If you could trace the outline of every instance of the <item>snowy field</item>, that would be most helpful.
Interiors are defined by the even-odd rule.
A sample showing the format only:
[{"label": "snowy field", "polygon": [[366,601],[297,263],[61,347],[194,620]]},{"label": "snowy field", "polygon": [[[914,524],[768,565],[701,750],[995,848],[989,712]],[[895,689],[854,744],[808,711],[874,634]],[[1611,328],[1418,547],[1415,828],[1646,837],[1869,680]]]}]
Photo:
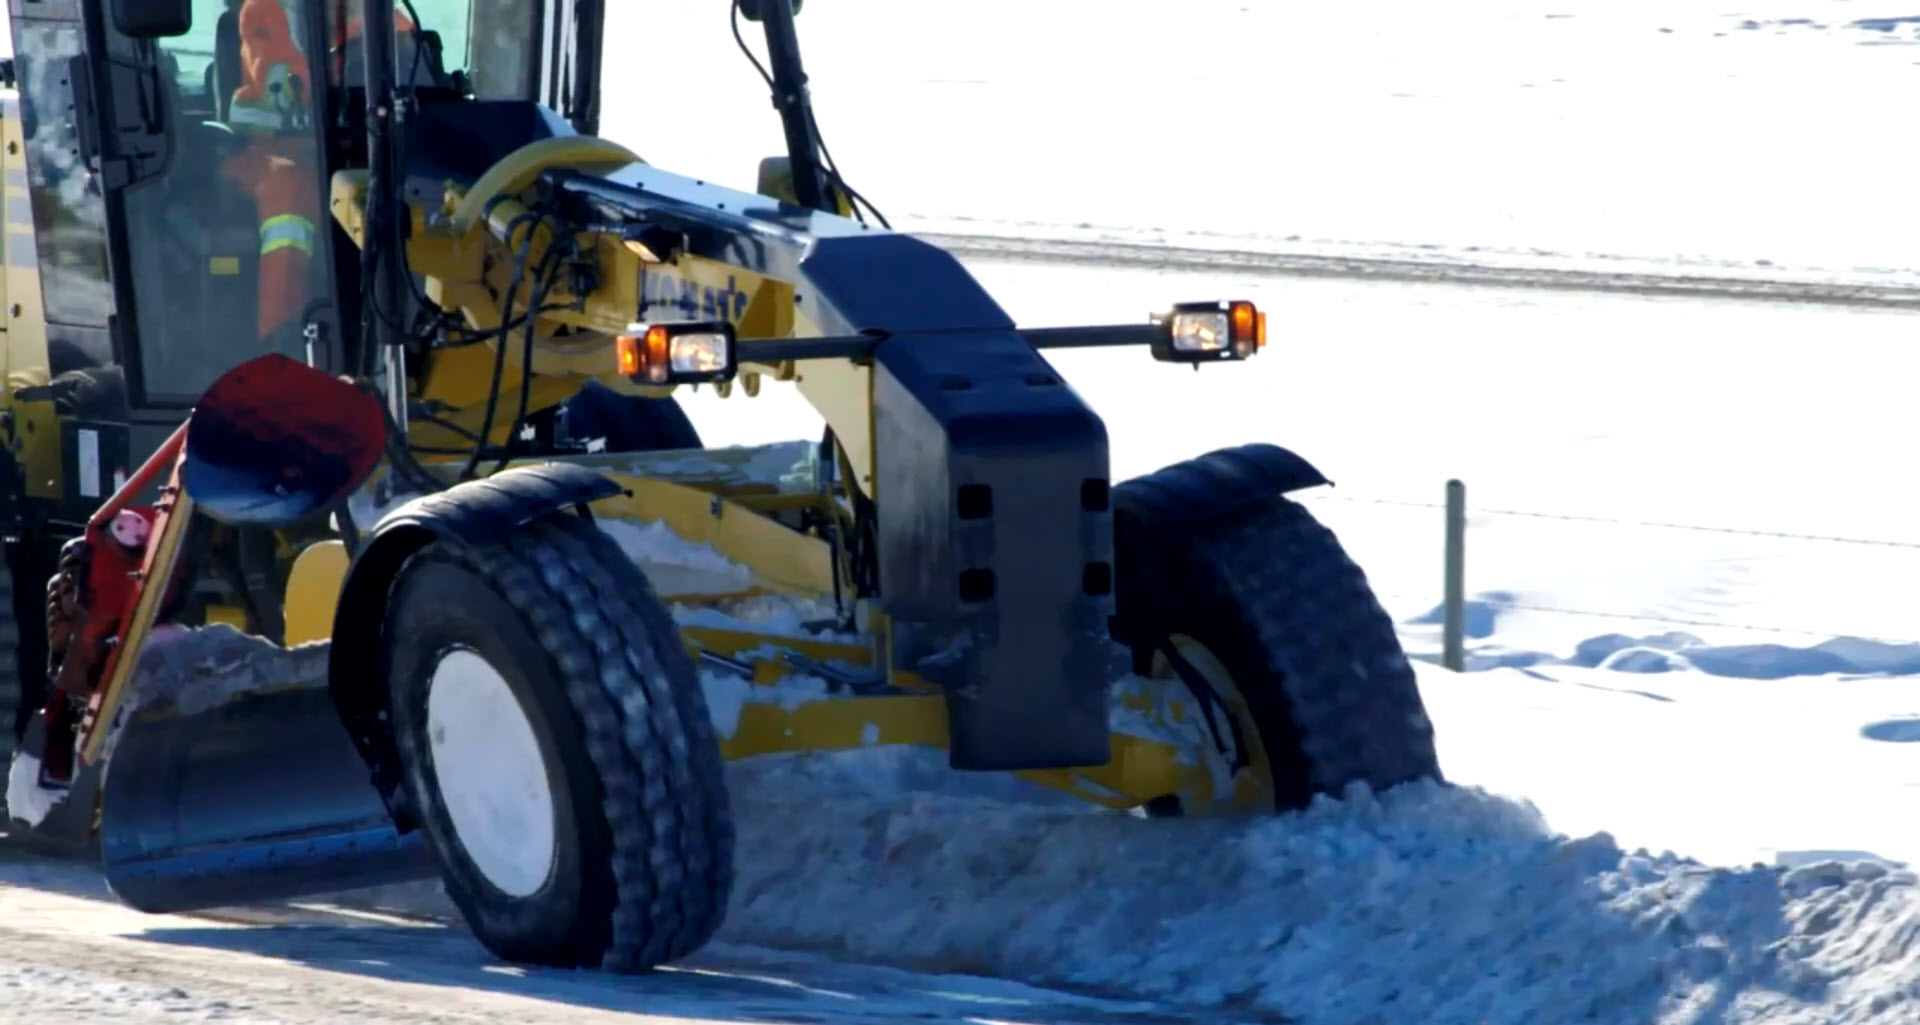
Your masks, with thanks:
[{"label": "snowy field", "polygon": [[[815,0],[798,21],[822,130],[842,171],[897,224],[1003,235],[1139,239],[1251,249],[1310,250],[1670,265],[1920,282],[1911,256],[1920,218],[1908,186],[1914,146],[1886,104],[1911,92],[1920,31],[1911,11],[1844,0],[1477,0],[1469,5],[1397,0],[1361,5],[1253,0],[975,0],[961,5]],[[757,160],[778,149],[778,129],[762,85],[726,34],[724,3],[612,4],[612,37],[633,40],[645,59],[610,59],[603,129],[658,165],[750,186]],[[660,83],[699,80],[698,98],[682,97]]]},{"label": "snowy field", "polygon": [[[1254,824],[1139,822],[949,776],[924,760],[887,753],[736,766],[743,877],[722,943],[680,972],[628,981],[491,966],[464,934],[314,911],[263,926],[140,917],[102,903],[86,877],[32,862],[0,862],[0,879],[55,891],[0,890],[0,983],[34,999],[0,1008],[6,1021],[592,1021],[645,1013],[699,1021],[1296,1022],[1307,1025],[1907,1025],[1920,1021],[1920,880],[1920,754],[1920,486],[1906,470],[1920,315],[1899,311],[1018,262],[976,254],[967,265],[1023,324],[1130,321],[1177,299],[1249,296],[1269,311],[1274,342],[1254,363],[1186,373],[1133,353],[1067,353],[1055,363],[1107,420],[1121,478],[1223,445],[1271,440],[1307,454],[1339,485],[1305,497],[1364,564],[1416,656],[1453,789],[1417,788]],[[799,23],[827,139],[847,176],[902,228],[1023,239],[1087,240],[1917,285],[1911,141],[1887,111],[1914,87],[1920,20],[1842,0],[1724,6],[1685,1],[1309,5],[1247,0],[922,4],[814,0]],[[613,4],[614,31],[646,59],[610,58],[605,129],[657,164],[745,186],[778,137],[760,83],[726,37],[722,4]],[[1470,488],[1468,672],[1437,669],[1442,484],[1453,476]],[[709,445],[818,436],[798,398],[771,389],[759,399],[689,402]],[[432,899],[387,893],[381,903],[438,912]]]}]

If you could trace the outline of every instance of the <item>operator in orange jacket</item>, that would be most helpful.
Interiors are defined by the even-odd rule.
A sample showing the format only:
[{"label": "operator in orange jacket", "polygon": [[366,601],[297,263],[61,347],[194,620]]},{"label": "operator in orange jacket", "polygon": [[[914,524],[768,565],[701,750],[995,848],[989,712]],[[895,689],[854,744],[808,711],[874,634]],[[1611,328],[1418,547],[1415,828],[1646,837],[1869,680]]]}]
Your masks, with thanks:
[{"label": "operator in orange jacket", "polygon": [[[250,136],[250,145],[227,161],[222,172],[253,195],[260,213],[259,336],[266,341],[279,332],[300,333],[312,291],[310,268],[324,213],[319,192],[320,156],[311,121],[313,84],[309,62],[293,31],[288,6],[298,9],[299,0],[241,0],[238,13],[244,83],[233,95],[228,120],[231,127]],[[342,37],[336,51],[342,57],[361,31],[357,15],[344,24],[334,23],[331,33]],[[395,11],[396,30],[409,33],[415,27],[403,12]]]},{"label": "operator in orange jacket", "polygon": [[307,59],[297,42],[282,0],[242,0],[239,10],[243,83],[233,94],[228,124],[248,138],[248,145],[225,161],[222,172],[253,196],[259,211],[260,245],[258,271],[259,312],[258,333],[263,341],[280,337],[274,347],[286,349],[304,328],[304,312],[312,295],[310,269],[323,208],[319,189],[320,155],[311,122],[311,77]]}]

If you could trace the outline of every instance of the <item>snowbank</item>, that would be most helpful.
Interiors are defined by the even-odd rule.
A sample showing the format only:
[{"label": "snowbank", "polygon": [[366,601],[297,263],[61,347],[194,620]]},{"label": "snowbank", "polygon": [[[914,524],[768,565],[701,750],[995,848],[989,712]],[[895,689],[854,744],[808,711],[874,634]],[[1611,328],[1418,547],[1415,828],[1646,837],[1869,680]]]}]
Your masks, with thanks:
[{"label": "snowbank", "polygon": [[[1503,621],[1513,608],[1526,608],[1526,598],[1512,591],[1490,591],[1467,601],[1463,609],[1463,635],[1479,643],[1466,652],[1465,667],[1470,671],[1541,666],[1576,666],[1638,674],[1697,671],[1716,676],[1756,680],[1774,680],[1835,674],[1920,676],[1920,644],[1843,636],[1805,645],[1769,643],[1713,644],[1688,631],[1672,630],[1638,635],[1610,632],[1585,637],[1573,643],[1569,654],[1560,655],[1512,644],[1503,635]],[[1442,608],[1436,605],[1402,623],[1410,629],[1409,645],[1420,645],[1442,622]]]},{"label": "snowbank", "polygon": [[[1660,675],[1657,693],[1596,669],[1449,674],[1422,667],[1422,684],[1441,727],[1443,759],[1454,778],[1533,796],[1539,806],[1472,787],[1411,786],[1378,796],[1359,790],[1296,815],[1236,821],[1153,821],[1098,810],[1007,776],[950,773],[942,753],[896,748],[748,760],[728,767],[739,836],[737,886],[720,942],[792,949],[924,970],[974,973],[1320,1025],[1420,1022],[1424,1025],[1524,1025],[1577,1021],[1608,1025],[1890,1025],[1920,1020],[1920,878],[1895,864],[1837,860],[1855,838],[1878,851],[1911,820],[1887,794],[1839,794],[1834,788],[1920,739],[1920,720],[1883,715],[1898,681],[1860,682],[1811,710],[1806,680],[1741,684],[1742,702],[1709,700],[1730,690],[1697,672]],[[1780,865],[1706,864],[1666,852],[1631,851],[1595,824],[1699,851],[1721,834],[1728,850],[1798,840],[1767,821],[1784,816],[1820,842],[1777,852]],[[357,895],[358,904],[451,916],[435,885]],[[1697,741],[1737,711],[1754,721],[1702,758]],[[1847,734],[1858,751],[1827,745]]]},{"label": "snowbank", "polygon": [[1517,1025],[1578,1020],[1623,1025],[1694,1022],[1715,1007],[1727,1023],[1898,1023],[1920,1017],[1920,879],[1874,863],[1718,870],[1675,857],[1623,852],[1606,833],[1575,840],[1550,833],[1534,808],[1469,789],[1409,787],[1379,797],[1359,791],[1301,814],[1246,822],[1162,821],[961,796],[907,797],[888,792],[899,776],[863,787],[855,755],[798,762],[744,763],[735,767],[741,878],[723,938],[766,945],[811,947],[858,959],[966,971],[1284,1016],[1306,1025],[1417,1021],[1430,1025]]}]

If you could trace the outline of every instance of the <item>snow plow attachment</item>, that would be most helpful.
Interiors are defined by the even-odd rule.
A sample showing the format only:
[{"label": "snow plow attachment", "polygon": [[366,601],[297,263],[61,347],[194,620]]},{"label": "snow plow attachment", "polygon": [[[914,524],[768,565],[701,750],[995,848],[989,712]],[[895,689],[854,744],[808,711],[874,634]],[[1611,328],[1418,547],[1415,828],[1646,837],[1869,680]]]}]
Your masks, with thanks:
[{"label": "snow plow attachment", "polygon": [[415,834],[397,833],[331,702],[325,686],[327,647],[323,642],[290,650],[219,625],[154,640],[143,655],[141,674],[155,689],[175,683],[127,718],[114,745],[104,783],[99,846],[108,884],[123,902],[144,912],[171,912],[292,899],[311,894],[428,877],[434,872]]},{"label": "snow plow attachment", "polygon": [[[431,874],[417,837],[397,833],[327,694],[327,643],[286,648],[219,623],[200,628],[156,627],[148,634],[130,678],[105,691],[97,751],[110,754],[102,790],[99,845],[109,884],[122,900],[141,911],[160,912],[280,899]],[[211,386],[186,424],[180,478],[192,509],[219,524],[255,528],[299,524],[343,500],[376,466],[388,435],[378,398],[285,356],[267,355],[238,366]]]}]

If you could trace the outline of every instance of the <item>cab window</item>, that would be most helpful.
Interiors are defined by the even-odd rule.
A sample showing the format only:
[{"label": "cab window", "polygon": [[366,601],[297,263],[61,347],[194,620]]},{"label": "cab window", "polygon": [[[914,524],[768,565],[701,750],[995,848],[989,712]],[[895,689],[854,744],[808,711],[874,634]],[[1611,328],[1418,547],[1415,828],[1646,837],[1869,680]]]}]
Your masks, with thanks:
[{"label": "cab window", "polygon": [[124,191],[132,303],[138,332],[137,376],[146,404],[189,404],[227,368],[270,350],[299,358],[305,350],[302,333],[313,298],[326,294],[320,157],[314,124],[307,3],[321,0],[196,0],[191,34],[156,41],[166,103],[172,110],[173,156],[164,174]]},{"label": "cab window", "polygon": [[[411,71],[414,84],[430,84],[424,55],[416,52],[411,35],[413,20],[407,8],[418,15],[420,29],[436,33],[440,41],[442,71],[464,70],[478,99],[521,100],[533,98],[534,55],[538,40],[535,0],[415,0],[409,5],[397,5],[395,26],[402,31],[396,42],[396,61],[403,80]],[[365,79],[359,60],[359,0],[327,0],[335,81],[352,87]]]},{"label": "cab window", "polygon": [[78,21],[23,19],[13,25],[17,38],[16,72],[23,88],[20,104],[27,162],[32,218],[37,228],[35,240],[13,240],[20,249],[9,257],[18,263],[38,262],[46,316],[52,322],[104,330],[112,310],[104,200],[98,184],[81,159],[79,135],[72,116],[73,90],[68,78],[68,60],[82,52],[82,32]]}]

